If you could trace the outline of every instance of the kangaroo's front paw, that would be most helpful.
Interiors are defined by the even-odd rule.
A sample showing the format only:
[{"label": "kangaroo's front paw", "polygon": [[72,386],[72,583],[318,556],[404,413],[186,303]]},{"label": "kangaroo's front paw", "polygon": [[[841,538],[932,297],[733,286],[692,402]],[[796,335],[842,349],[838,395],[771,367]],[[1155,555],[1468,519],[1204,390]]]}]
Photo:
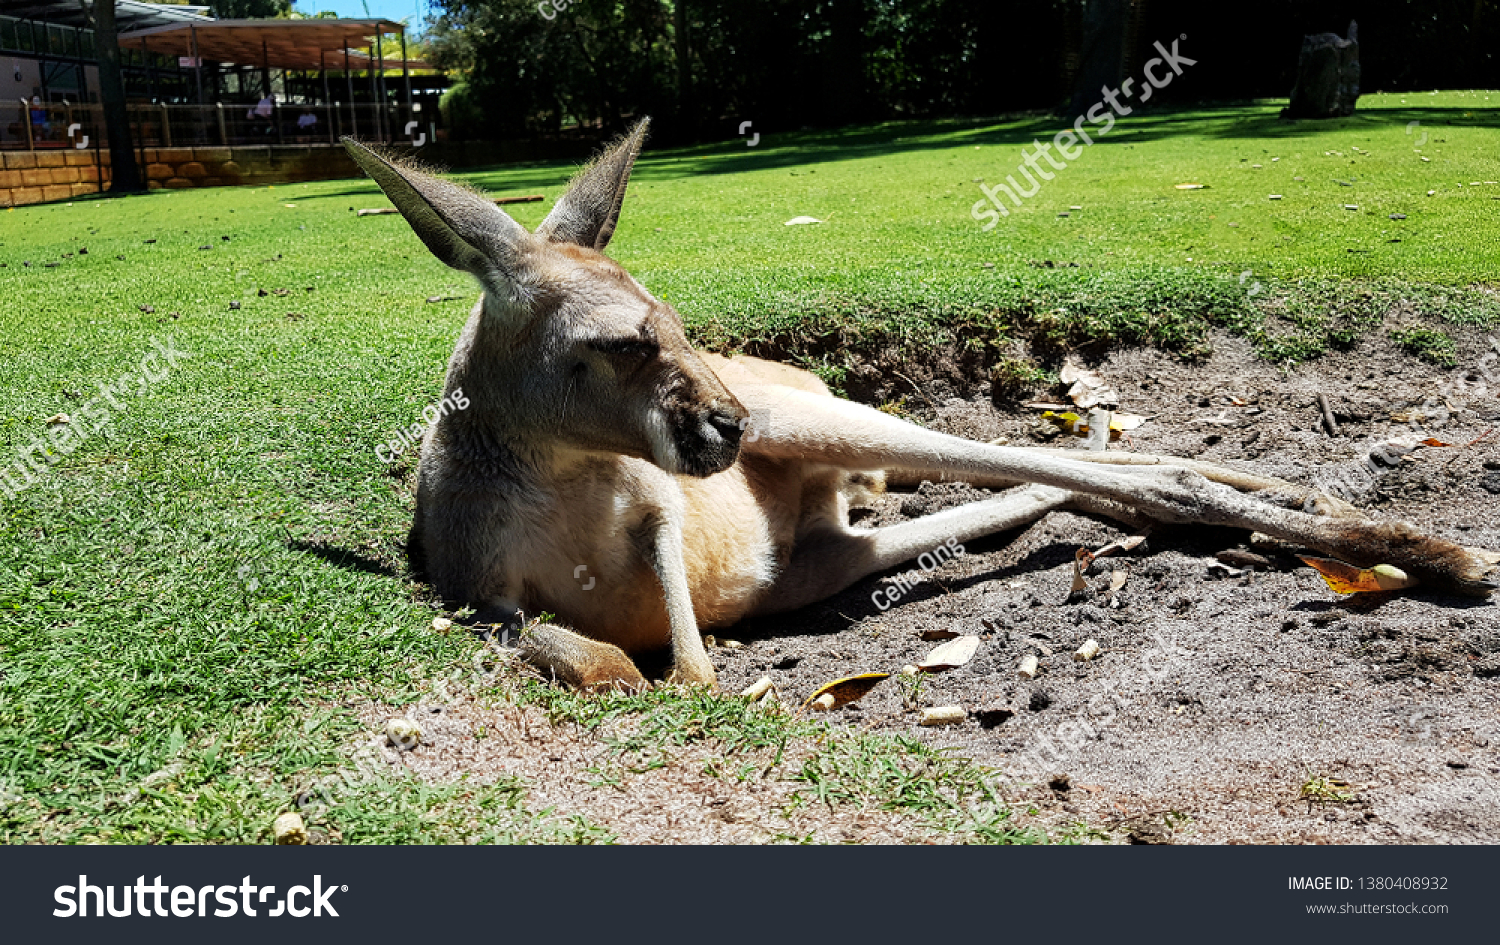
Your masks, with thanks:
[{"label": "kangaroo's front paw", "polygon": [[710,660],[704,655],[697,655],[697,658],[676,658],[667,679],[669,683],[701,685],[716,688],[716,672]]}]

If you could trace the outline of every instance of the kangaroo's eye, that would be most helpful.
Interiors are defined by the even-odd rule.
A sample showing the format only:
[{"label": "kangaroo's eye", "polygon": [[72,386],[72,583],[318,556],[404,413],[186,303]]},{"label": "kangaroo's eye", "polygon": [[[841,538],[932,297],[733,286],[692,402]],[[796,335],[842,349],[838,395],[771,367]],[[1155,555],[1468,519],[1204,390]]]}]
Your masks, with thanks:
[{"label": "kangaroo's eye", "polygon": [[655,342],[639,338],[627,338],[625,339],[609,339],[591,342],[589,346],[593,349],[607,355],[643,359],[657,356],[660,346]]}]

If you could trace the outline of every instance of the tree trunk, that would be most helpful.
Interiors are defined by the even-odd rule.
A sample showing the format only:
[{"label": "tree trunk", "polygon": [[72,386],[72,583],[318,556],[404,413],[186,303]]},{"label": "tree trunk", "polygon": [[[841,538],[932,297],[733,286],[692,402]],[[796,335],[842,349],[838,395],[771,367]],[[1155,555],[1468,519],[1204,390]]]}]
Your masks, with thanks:
[{"label": "tree trunk", "polygon": [[140,175],[133,146],[121,68],[114,0],[93,0],[92,7],[94,22],[100,92],[105,128],[110,150],[111,193],[138,193],[147,190]]},{"label": "tree trunk", "polygon": [[1118,88],[1123,80],[1125,34],[1127,25],[1126,0],[1083,0],[1081,12],[1081,46],[1079,51],[1078,72],[1071,100],[1070,115],[1081,115],[1101,99],[1104,88]]},{"label": "tree trunk", "polygon": [[690,16],[687,6],[687,0],[674,0],[675,30],[675,57],[677,61],[677,85],[679,133],[685,141],[696,141],[696,110],[693,98],[690,39]]},{"label": "tree trunk", "polygon": [[1298,63],[1297,82],[1291,94],[1289,106],[1281,111],[1282,118],[1315,119],[1346,117],[1353,114],[1359,94],[1360,69],[1356,22],[1351,21],[1347,38],[1328,33],[1305,36]]}]

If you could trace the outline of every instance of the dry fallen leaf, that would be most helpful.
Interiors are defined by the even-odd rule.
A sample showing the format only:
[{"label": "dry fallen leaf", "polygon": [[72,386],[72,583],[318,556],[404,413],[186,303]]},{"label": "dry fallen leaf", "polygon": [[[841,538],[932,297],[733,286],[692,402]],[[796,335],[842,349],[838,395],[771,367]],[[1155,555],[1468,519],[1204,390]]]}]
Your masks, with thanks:
[{"label": "dry fallen leaf", "polygon": [[1128,576],[1127,572],[1121,570],[1117,570],[1112,573],[1110,584],[1110,593],[1116,593],[1123,587],[1127,580]]},{"label": "dry fallen leaf", "polygon": [[1091,563],[1094,555],[1081,547],[1075,555],[1074,575],[1070,595],[1088,591],[1088,585],[1082,574]]},{"label": "dry fallen leaf", "polygon": [[1146,536],[1141,535],[1127,537],[1110,543],[1099,550],[1091,554],[1091,558],[1095,559],[1109,555],[1117,551],[1130,551],[1137,547],[1146,540]]},{"label": "dry fallen leaf", "polygon": [[785,226],[813,224],[818,224],[826,222],[809,216],[798,216],[784,223]]},{"label": "dry fallen leaf", "polygon": [[[1087,436],[1090,430],[1088,423],[1076,413],[1069,411],[1060,413],[1049,410],[1043,412],[1041,417],[1060,427],[1066,432],[1079,437]],[[1120,433],[1136,429],[1151,418],[1127,413],[1112,413],[1109,425],[1112,440],[1118,439]]]},{"label": "dry fallen leaf", "polygon": [[890,673],[867,673],[836,679],[822,686],[813,693],[803,705],[806,706],[831,695],[832,701],[827,707],[832,708],[858,701],[881,681],[889,677]]},{"label": "dry fallen leaf", "polygon": [[1082,411],[1098,405],[1118,406],[1120,399],[1118,394],[1099,372],[1085,368],[1070,356],[1065,362],[1060,373],[1062,383],[1070,385],[1068,396]]},{"label": "dry fallen leaf", "polygon": [[71,423],[71,418],[66,414],[60,413],[46,419],[45,423],[49,426],[62,425]]},{"label": "dry fallen leaf", "polygon": [[1336,559],[1308,556],[1298,556],[1317,571],[1332,590],[1341,594],[1366,593],[1399,590],[1417,585],[1420,581],[1409,576],[1400,569],[1390,565],[1378,565],[1371,568],[1361,569]]},{"label": "dry fallen leaf", "polygon": [[920,638],[925,641],[937,641],[950,640],[960,635],[955,631],[947,629],[930,629],[921,631]]},{"label": "dry fallen leaf", "polygon": [[929,672],[935,672],[960,667],[970,661],[976,652],[980,642],[978,636],[961,636],[935,648],[926,658],[917,664],[919,669]]}]

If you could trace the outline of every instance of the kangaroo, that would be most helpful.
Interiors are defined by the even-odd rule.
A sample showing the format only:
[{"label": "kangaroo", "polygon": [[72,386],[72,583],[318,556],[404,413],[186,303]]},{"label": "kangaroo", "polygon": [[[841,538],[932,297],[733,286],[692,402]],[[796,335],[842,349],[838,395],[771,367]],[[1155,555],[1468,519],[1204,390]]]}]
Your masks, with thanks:
[{"label": "kangaroo", "polygon": [[[1405,523],[1371,521],[1341,501],[1280,480],[1171,457],[1001,447],[941,434],[836,396],[814,375],[776,362],[695,351],[678,314],[603,253],[615,231],[627,183],[648,129],[644,120],[580,171],[533,234],[475,191],[404,166],[345,138],[347,151],[384,191],[427,247],[445,264],[473,275],[483,289],[447,366],[446,394],[462,389],[473,407],[441,417],[426,433],[419,459],[415,517],[409,540],[411,562],[450,604],[472,606],[481,622],[513,621],[519,613],[556,615],[522,634],[522,656],[559,680],[584,688],[646,684],[630,656],[670,647],[669,681],[713,685],[716,677],[700,634],[750,616],[795,610],[945,544],[1019,527],[1054,509],[1074,508],[1131,522],[1195,522],[1244,528],[1362,565],[1392,563],[1428,583],[1483,596],[1500,584],[1488,573],[1500,557],[1427,536]],[[958,479],[1005,492],[965,506],[887,528],[857,529],[847,523],[850,497],[890,482],[920,482]]]}]

